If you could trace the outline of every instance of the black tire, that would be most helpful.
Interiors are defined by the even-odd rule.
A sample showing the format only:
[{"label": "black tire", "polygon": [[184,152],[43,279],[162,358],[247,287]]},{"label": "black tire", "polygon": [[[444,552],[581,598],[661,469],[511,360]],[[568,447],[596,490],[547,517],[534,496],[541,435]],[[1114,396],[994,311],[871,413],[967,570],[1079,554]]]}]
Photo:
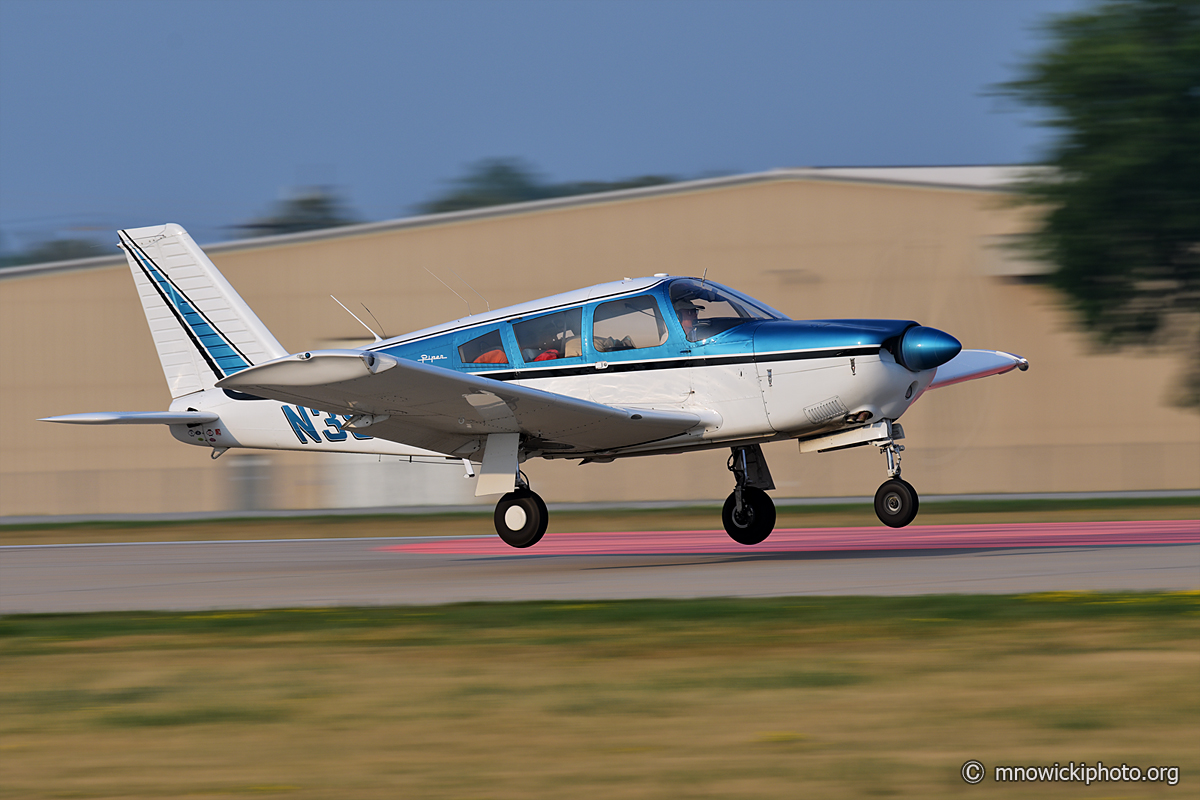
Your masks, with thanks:
[{"label": "black tire", "polygon": [[900,479],[890,479],[880,486],[875,496],[874,506],[878,518],[888,527],[899,528],[909,525],[916,516],[919,505],[919,497],[911,485]]},{"label": "black tire", "polygon": [[898,477],[896,480],[900,481],[906,485],[913,496],[913,519],[919,514],[920,502],[919,496],[915,488],[909,483]]},{"label": "black tire", "polygon": [[501,539],[507,544],[515,548],[528,548],[540,541],[546,531],[548,523],[548,513],[545,503],[539,495],[527,489],[519,489],[503,496],[497,504],[494,515],[494,525]]},{"label": "black tire", "polygon": [[537,536],[535,543],[541,540],[548,528],[548,510],[546,505],[540,495],[531,492],[532,496],[535,500],[539,508],[540,520]]},{"label": "black tire", "polygon": [[736,493],[731,493],[725,502],[722,512],[723,524],[729,536],[737,543],[748,546],[758,544],[767,539],[773,530],[776,520],[776,510],[773,502],[766,492],[756,488],[748,487],[743,489],[743,510],[741,515],[735,514],[736,502]]}]

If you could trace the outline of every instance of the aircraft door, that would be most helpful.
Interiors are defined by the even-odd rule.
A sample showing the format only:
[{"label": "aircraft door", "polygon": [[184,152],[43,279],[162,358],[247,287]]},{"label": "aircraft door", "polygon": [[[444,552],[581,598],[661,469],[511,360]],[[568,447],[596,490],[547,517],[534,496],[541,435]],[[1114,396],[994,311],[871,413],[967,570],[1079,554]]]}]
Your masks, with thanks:
[{"label": "aircraft door", "polygon": [[587,372],[582,345],[582,308],[576,307],[513,321],[512,330],[517,346],[516,362],[520,384],[573,397],[585,397]]},{"label": "aircraft door", "polygon": [[612,405],[632,405],[682,409],[692,394],[690,371],[683,367],[679,343],[671,333],[658,301],[653,294],[643,294],[600,303],[591,309],[590,359],[592,366],[590,381],[591,398],[596,402]]}]

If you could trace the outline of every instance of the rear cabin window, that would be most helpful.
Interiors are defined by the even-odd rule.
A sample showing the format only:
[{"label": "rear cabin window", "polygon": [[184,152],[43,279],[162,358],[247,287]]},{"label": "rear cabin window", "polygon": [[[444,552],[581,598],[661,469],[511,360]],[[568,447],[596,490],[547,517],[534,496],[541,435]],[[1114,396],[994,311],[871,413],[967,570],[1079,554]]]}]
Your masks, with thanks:
[{"label": "rear cabin window", "polygon": [[593,343],[596,351],[603,352],[637,349],[659,346],[667,341],[668,331],[655,300],[651,295],[642,295],[600,304],[595,311],[593,325]]},{"label": "rear cabin window", "polygon": [[508,364],[508,359],[503,347],[500,331],[496,330],[469,341],[458,348],[462,362],[469,364]]},{"label": "rear cabin window", "polygon": [[524,362],[529,363],[554,360],[581,356],[582,309],[575,308],[516,323],[512,327]]}]

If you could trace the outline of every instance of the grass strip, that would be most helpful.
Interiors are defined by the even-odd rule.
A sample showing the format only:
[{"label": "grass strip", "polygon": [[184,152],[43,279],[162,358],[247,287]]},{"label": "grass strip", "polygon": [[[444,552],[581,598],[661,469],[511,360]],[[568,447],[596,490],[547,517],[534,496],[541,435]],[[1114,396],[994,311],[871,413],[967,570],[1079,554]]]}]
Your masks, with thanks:
[{"label": "grass strip", "polygon": [[[0,620],[0,797],[320,797],[605,798],[949,797],[1006,790],[993,784],[966,788],[958,769],[968,758],[992,765],[1080,761],[1181,767],[1181,786],[1125,783],[1101,788],[1102,796],[1153,797],[1183,789],[1200,775],[1200,687],[1200,593],[1051,593],[1017,596],[844,597],[453,605],[449,606],[10,616]],[[1061,797],[1061,784],[1021,784],[1021,797]]]},{"label": "grass strip", "polygon": [[645,629],[666,630],[703,620],[705,633],[719,630],[723,636],[793,635],[793,626],[855,626],[896,632],[911,629],[929,632],[931,621],[941,625],[990,624],[1101,619],[1184,619],[1200,615],[1200,592],[1152,593],[1053,592],[1022,595],[926,595],[907,597],[793,597],[749,599],[732,598],[574,602],[467,603],[418,607],[346,607],[187,612],[110,612],[71,614],[25,614],[0,616],[0,642],[11,655],[16,645],[56,647],[65,643],[168,634],[186,637],[202,634],[218,634],[238,638],[391,629],[420,632],[420,641],[446,646],[478,643],[480,636],[515,631],[552,631],[554,636],[589,636],[599,628],[620,631],[633,624]]}]

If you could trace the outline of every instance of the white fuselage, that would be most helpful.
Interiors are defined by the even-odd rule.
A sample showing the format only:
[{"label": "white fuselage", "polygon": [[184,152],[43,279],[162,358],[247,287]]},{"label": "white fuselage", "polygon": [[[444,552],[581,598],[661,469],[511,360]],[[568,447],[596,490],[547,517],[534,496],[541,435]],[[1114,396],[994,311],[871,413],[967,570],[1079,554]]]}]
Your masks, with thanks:
[{"label": "white fuselage", "polygon": [[[848,413],[870,412],[869,420],[898,419],[933,380],[934,370],[914,374],[897,364],[885,350],[878,355],[845,357],[691,366],[645,371],[610,371],[600,368],[583,375],[538,378],[532,370],[516,382],[531,388],[624,408],[658,410],[683,410],[698,414],[703,423],[683,436],[624,449],[612,456],[640,455],[740,442],[793,438],[848,427],[842,420]],[[181,397],[172,403],[171,411],[191,409],[218,413],[219,421],[200,425],[171,425],[172,436],[185,443],[214,448],[245,448],[375,454],[406,457],[451,457],[371,436],[368,431],[347,429],[347,417],[266,399],[244,400],[216,388]]]}]

